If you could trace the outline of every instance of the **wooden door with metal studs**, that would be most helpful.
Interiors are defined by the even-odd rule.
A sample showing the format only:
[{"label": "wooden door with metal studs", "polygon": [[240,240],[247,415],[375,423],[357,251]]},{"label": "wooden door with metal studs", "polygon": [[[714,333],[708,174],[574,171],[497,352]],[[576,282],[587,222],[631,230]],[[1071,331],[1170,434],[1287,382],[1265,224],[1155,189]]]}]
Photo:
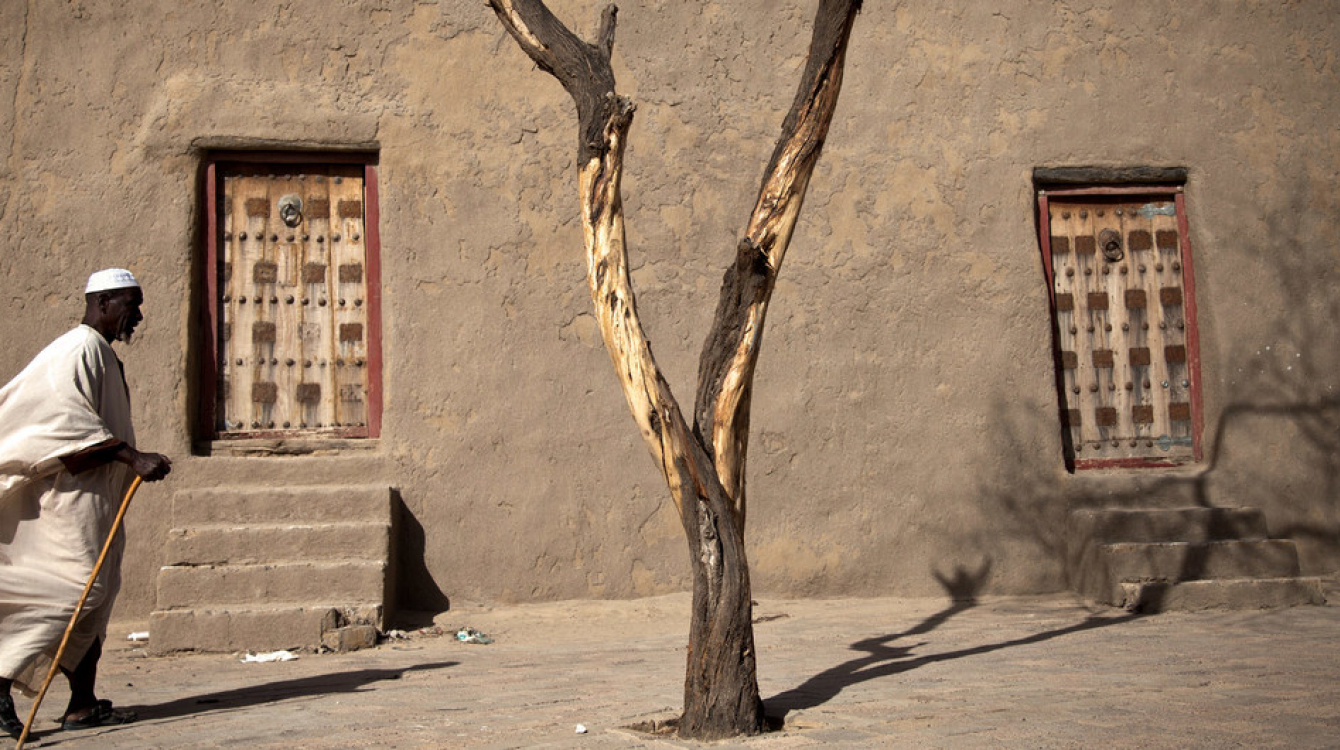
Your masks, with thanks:
[{"label": "wooden door with metal studs", "polygon": [[1052,304],[1057,380],[1065,459],[1076,468],[1176,466],[1200,459],[1199,379],[1193,289],[1184,205],[1180,188],[1136,193],[1129,189],[1104,191],[1039,191],[1039,202],[1044,263]]},{"label": "wooden door with metal studs", "polygon": [[242,164],[220,169],[221,187],[218,253],[219,375],[214,426],[219,437],[288,434],[356,435],[367,427],[369,378],[368,319],[363,167],[356,165],[298,165],[288,168]]}]

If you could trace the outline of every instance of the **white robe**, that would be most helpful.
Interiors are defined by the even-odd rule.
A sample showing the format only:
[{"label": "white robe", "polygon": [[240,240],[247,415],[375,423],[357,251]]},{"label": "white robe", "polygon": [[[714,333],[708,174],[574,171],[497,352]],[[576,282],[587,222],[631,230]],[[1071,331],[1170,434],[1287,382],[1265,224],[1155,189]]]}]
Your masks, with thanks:
[{"label": "white robe", "polygon": [[[54,341],[0,391],[0,676],[30,687],[42,680],[102,549],[133,473],[125,465],[115,461],[71,476],[60,459],[114,439],[135,445],[129,396],[121,365],[108,342],[95,330],[83,324]],[[62,657],[62,667],[73,670],[96,639],[104,638],[112,604],[119,589],[124,534],[119,532]]]}]

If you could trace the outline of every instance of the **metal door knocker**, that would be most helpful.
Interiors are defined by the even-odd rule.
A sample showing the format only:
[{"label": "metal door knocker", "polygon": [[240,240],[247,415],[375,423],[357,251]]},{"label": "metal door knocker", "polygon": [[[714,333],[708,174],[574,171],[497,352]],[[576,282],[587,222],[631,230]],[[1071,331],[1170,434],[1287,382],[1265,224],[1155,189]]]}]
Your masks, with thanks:
[{"label": "metal door knocker", "polygon": [[1112,229],[1103,229],[1099,235],[1099,243],[1101,247],[1104,258],[1109,262],[1116,262],[1121,261],[1124,257],[1124,251],[1122,245],[1120,233]]},{"label": "metal door knocker", "polygon": [[278,204],[280,216],[285,225],[291,228],[295,227],[302,222],[302,201],[298,195],[291,194],[281,197]]}]

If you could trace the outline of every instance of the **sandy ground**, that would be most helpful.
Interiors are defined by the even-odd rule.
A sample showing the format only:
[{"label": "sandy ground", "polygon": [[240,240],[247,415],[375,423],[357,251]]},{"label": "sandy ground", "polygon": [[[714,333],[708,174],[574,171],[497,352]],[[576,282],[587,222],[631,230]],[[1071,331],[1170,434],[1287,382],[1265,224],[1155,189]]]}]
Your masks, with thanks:
[{"label": "sandy ground", "polygon": [[[784,719],[783,730],[718,745],[752,747],[1340,747],[1340,606],[1262,611],[1177,613],[1145,617],[1083,606],[1068,597],[989,599],[972,605],[925,599],[761,600],[756,610],[761,692],[771,713]],[[59,679],[41,708],[35,747],[600,747],[693,747],[695,743],[630,730],[638,722],[672,718],[681,705],[689,597],[682,594],[635,601],[566,602],[510,607],[459,607],[436,618],[443,636],[430,629],[364,651],[336,654],[299,653],[295,662],[243,663],[238,654],[193,654],[154,658],[124,638],[141,624],[117,623],[102,669],[102,695],[141,715],[135,724],[76,732],[59,731],[53,722],[67,698]],[[451,634],[466,625],[495,639],[490,645],[460,643]]]}]

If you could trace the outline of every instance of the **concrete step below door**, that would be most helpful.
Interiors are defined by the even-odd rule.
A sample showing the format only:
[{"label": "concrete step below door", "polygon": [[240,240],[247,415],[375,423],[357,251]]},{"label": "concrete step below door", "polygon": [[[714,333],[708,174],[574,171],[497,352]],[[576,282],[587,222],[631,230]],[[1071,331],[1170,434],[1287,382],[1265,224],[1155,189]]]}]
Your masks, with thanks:
[{"label": "concrete step below door", "polygon": [[166,565],[253,564],[268,562],[324,561],[346,559],[379,560],[387,558],[390,542],[391,526],[389,522],[341,522],[337,523],[311,523],[251,524],[244,526],[215,524],[173,529],[169,532],[165,549]]},{"label": "concrete step below door", "polygon": [[1149,613],[1179,609],[1275,607],[1325,602],[1319,580],[1302,578],[1296,546],[1291,540],[1269,538],[1265,516],[1259,509],[1199,507],[1079,509],[1070,513],[1068,529],[1068,576],[1072,590],[1097,602]]},{"label": "concrete step below door", "polygon": [[389,488],[374,486],[304,486],[280,487],[263,486],[259,487],[228,487],[184,490],[175,493],[173,504],[173,527],[188,528],[206,525],[355,522],[359,521],[384,522],[390,517],[391,495]]},{"label": "concrete step below door", "polygon": [[1090,509],[1074,511],[1070,515],[1069,535],[1075,542],[1098,544],[1128,542],[1199,542],[1219,540],[1265,539],[1268,535],[1265,515],[1256,508],[1223,508],[1193,507],[1169,509]]},{"label": "concrete step below door", "polygon": [[1306,605],[1320,605],[1326,603],[1320,578],[1314,577],[1290,577],[1286,578],[1247,578],[1202,580],[1175,582],[1161,581],[1127,582],[1121,584],[1123,595],[1120,605],[1131,611],[1150,613],[1212,609],[1267,609]]},{"label": "concrete step below door", "polygon": [[158,653],[199,650],[264,652],[305,647],[320,643],[324,634],[346,622],[378,622],[383,616],[379,607],[320,606],[307,604],[272,604],[255,608],[189,609],[153,612],[150,617],[151,651]]},{"label": "concrete step below door", "polygon": [[1121,584],[1128,582],[1157,581],[1176,582],[1207,579],[1234,578],[1284,578],[1300,575],[1300,566],[1295,545],[1289,540],[1252,539],[1203,542],[1126,542],[1092,545],[1082,559],[1077,577],[1081,593],[1096,600],[1115,604],[1124,600]]},{"label": "concrete step below door", "polygon": [[367,486],[297,487],[254,486],[185,490],[173,497],[173,526],[165,543],[165,564],[158,573],[156,610],[150,616],[150,648],[151,652],[267,650],[322,646],[331,630],[343,635],[354,629],[373,634],[385,624],[395,597],[394,569],[395,499],[392,488]]},{"label": "concrete step below door", "polygon": [[1234,540],[1230,541],[1198,542],[1122,543],[1100,545],[1098,549],[1106,564],[1119,580],[1187,580],[1221,578],[1280,578],[1300,575],[1300,567],[1296,547],[1290,540]]},{"label": "concrete step below door", "polygon": [[322,601],[347,602],[354,605],[381,604],[380,596],[385,586],[387,566],[383,561],[344,560],[325,562],[290,562],[270,564],[232,565],[188,565],[165,566],[159,570],[157,602],[158,609],[174,609],[223,605],[255,606],[273,602]]}]

